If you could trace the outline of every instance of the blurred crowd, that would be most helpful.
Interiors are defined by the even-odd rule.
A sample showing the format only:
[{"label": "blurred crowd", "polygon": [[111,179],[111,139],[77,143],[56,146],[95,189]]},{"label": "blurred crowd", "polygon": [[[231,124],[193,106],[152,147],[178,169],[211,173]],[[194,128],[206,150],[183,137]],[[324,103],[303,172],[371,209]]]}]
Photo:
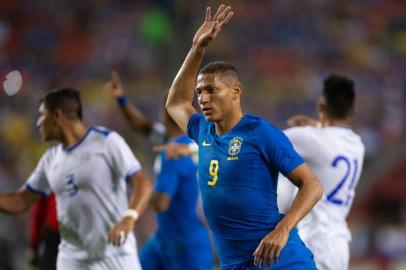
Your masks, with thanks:
[{"label": "blurred crowd", "polygon": [[[322,88],[322,81],[330,73],[343,74],[355,80],[357,99],[353,128],[362,136],[367,152],[364,172],[361,178],[353,212],[349,219],[353,229],[352,258],[352,269],[399,269],[405,265],[406,251],[406,165],[405,111],[406,91],[406,2],[399,0],[271,0],[231,1],[235,14],[232,23],[226,26],[223,34],[208,51],[206,61],[225,60],[235,64],[240,73],[244,89],[243,96],[244,110],[261,115],[282,129],[286,127],[286,120],[290,115],[299,113],[315,116],[315,104]],[[131,132],[123,120],[113,97],[102,89],[112,70],[119,70],[130,99],[152,119],[159,119],[163,103],[163,94],[170,85],[191,43],[193,32],[203,19],[206,5],[217,6],[220,1],[163,0],[159,1],[67,0],[53,1],[1,0],[0,5],[0,72],[2,79],[10,71],[19,70],[23,79],[22,89],[12,97],[0,92],[0,189],[2,194],[21,187],[48,145],[40,142],[36,126],[38,101],[48,90],[71,85],[82,92],[85,122],[90,125],[103,125],[122,133],[151,176],[154,153],[145,139]],[[13,217],[0,214],[0,269],[26,269],[26,263],[23,259],[27,238],[27,215]],[[137,227],[138,244],[142,245],[153,230],[155,218],[148,211]]]}]

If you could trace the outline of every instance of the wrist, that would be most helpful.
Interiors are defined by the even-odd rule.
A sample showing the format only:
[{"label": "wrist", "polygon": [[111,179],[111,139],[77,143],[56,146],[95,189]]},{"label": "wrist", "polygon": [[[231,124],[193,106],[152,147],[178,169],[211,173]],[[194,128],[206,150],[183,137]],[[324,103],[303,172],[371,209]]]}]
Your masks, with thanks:
[{"label": "wrist", "polygon": [[119,95],[121,96],[116,97],[116,99],[118,103],[120,106],[124,106],[128,104],[128,100],[127,96],[123,95]]},{"label": "wrist", "polygon": [[124,218],[130,218],[135,221],[138,220],[139,216],[139,212],[137,210],[133,209],[128,209],[124,212],[123,217]]}]

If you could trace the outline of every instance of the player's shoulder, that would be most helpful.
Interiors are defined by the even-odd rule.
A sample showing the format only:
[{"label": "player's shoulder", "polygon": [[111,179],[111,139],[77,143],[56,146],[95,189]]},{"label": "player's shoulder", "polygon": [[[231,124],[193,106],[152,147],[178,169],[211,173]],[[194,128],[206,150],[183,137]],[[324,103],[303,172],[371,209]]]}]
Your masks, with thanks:
[{"label": "player's shoulder", "polygon": [[263,133],[282,133],[281,129],[278,128],[278,127],[271,123],[267,120],[266,119],[256,115],[247,113],[246,115],[245,113],[245,120],[248,127],[256,132]]},{"label": "player's shoulder", "polygon": [[62,151],[63,151],[63,145],[60,143],[57,144],[53,146],[52,146],[45,151],[41,158],[42,162],[49,163],[53,160],[54,160],[58,153]]},{"label": "player's shoulder", "polygon": [[101,136],[106,138],[110,136],[110,135],[114,133],[115,132],[105,127],[101,126],[92,126],[91,128],[90,126],[90,131],[93,132],[94,135]]},{"label": "player's shoulder", "polygon": [[308,126],[295,126],[286,129],[283,131],[285,134],[289,136],[292,135],[307,136],[311,134],[315,134],[321,132],[322,130],[322,129],[318,127]]}]

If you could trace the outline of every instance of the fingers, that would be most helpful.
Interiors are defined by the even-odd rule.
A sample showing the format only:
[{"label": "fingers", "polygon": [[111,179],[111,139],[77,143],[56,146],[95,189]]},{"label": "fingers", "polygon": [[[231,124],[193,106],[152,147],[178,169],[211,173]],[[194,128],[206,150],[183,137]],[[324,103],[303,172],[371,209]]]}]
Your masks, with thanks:
[{"label": "fingers", "polygon": [[229,12],[225,18],[222,23],[222,25],[227,24],[231,19],[234,13],[233,12]]},{"label": "fingers", "polygon": [[108,237],[108,243],[110,243],[114,245],[115,246],[119,246],[125,243],[126,240],[129,233],[124,230],[123,229],[119,230],[116,229],[109,232]]},{"label": "fingers", "polygon": [[114,69],[111,73],[112,80],[114,84],[121,84],[121,80],[119,75],[117,71],[115,70]]},{"label": "fingers", "polygon": [[153,148],[153,152],[161,152],[166,150],[166,145],[157,145],[159,146],[154,146]]},{"label": "fingers", "polygon": [[212,8],[208,7],[206,9],[206,16],[205,21],[207,22],[211,20],[211,9]]},{"label": "fingers", "polygon": [[256,266],[260,262],[263,252],[264,248],[263,241],[261,241],[259,245],[255,251],[253,255],[254,255],[254,263]]},{"label": "fingers", "polygon": [[213,18],[213,21],[216,21],[221,13],[224,11],[225,7],[225,5],[223,4],[221,4],[218,9],[216,13]]},{"label": "fingers", "polygon": [[267,262],[267,267],[270,268],[272,263],[276,263],[278,262],[282,247],[280,245],[271,243],[267,243],[263,241],[262,240],[259,246],[258,246],[253,255],[254,255],[254,264],[260,268],[262,268]]}]

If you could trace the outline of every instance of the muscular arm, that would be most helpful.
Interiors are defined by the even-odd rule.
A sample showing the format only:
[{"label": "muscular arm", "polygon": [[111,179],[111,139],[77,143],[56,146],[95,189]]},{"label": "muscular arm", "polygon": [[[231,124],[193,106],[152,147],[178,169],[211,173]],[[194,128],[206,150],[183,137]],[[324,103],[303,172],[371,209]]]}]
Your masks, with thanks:
[{"label": "muscular arm", "polygon": [[11,214],[16,214],[24,212],[28,210],[35,202],[35,201],[41,196],[37,194],[28,190],[24,187],[19,190],[15,192],[8,194],[4,195],[0,195],[0,211],[5,212]]},{"label": "muscular arm", "polygon": [[281,251],[288,241],[290,231],[294,228],[301,219],[306,215],[322,196],[323,191],[318,179],[306,164],[302,164],[292,171],[287,177],[291,182],[297,186],[299,190],[292,204],[292,205],[286,213],[284,217],[277,225],[260,243],[254,253],[254,264],[262,266],[265,264],[266,260],[269,267],[272,262],[278,262]]},{"label": "muscular arm", "polygon": [[323,193],[322,187],[317,177],[310,169],[306,164],[302,164],[291,172],[287,177],[291,182],[299,188],[298,192],[294,199],[291,207],[286,213],[285,217],[280,221],[277,227],[282,227],[290,231],[305,216],[320,199]]},{"label": "muscular arm", "polygon": [[166,105],[166,108],[169,114],[183,131],[187,131],[187,124],[190,118],[196,111],[192,104],[195,86],[195,82],[197,73],[204,54],[205,49],[197,46],[194,44],[190,50],[183,64],[171,85]]},{"label": "muscular arm", "polygon": [[212,19],[210,7],[207,8],[205,21],[197,31],[193,40],[193,44],[171,86],[166,104],[166,108],[169,114],[182,130],[186,131],[188,122],[190,118],[196,111],[192,104],[198,70],[204,55],[206,48],[213,39],[217,36],[221,29],[222,25],[228,23],[232,16],[231,7],[226,7],[221,5]]}]

